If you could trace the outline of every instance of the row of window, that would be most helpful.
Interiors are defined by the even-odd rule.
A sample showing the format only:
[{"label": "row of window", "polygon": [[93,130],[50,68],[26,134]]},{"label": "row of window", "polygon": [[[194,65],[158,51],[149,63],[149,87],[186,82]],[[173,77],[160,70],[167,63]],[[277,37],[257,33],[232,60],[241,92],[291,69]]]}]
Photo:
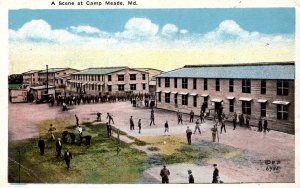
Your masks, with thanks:
[{"label": "row of window", "polygon": [[[93,84],[84,86],[83,85],[84,89],[91,90],[96,90],[101,91],[101,85],[98,85]],[[118,91],[125,91],[124,84],[119,84],[117,85],[118,87]],[[131,91],[135,91],[136,89],[136,85],[138,84],[130,84],[130,89]],[[71,86],[75,88],[78,87],[80,87],[80,84],[78,84],[72,83]],[[112,90],[112,85],[108,85],[107,84],[108,92],[111,92]],[[142,89],[145,90],[146,90],[146,84],[142,84]]]},{"label": "row of window", "polygon": [[[104,81],[104,75],[72,75],[72,79],[74,80],[78,80],[95,81]],[[136,80],[136,74],[130,74],[130,80]],[[118,81],[124,81],[124,75],[118,75]],[[142,74],[142,80],[146,80],[146,74]],[[112,75],[108,75],[108,81],[112,81]]]},{"label": "row of window", "polygon": [[[288,106],[286,105],[279,105],[278,103],[277,108],[277,119],[282,120],[288,120]],[[242,101],[242,113],[244,114],[251,115],[251,102],[249,101]],[[260,103],[261,107],[260,112],[260,116],[262,117],[266,117],[266,103]],[[181,104],[184,105],[188,105],[188,95],[182,95],[182,99]],[[229,112],[234,112],[234,100],[229,100]],[[170,93],[165,93],[165,103],[170,103]],[[197,107],[197,96],[193,96],[193,107]],[[174,102],[176,106],[178,103],[178,94],[175,94],[174,97]],[[204,103],[207,109],[208,103],[208,97],[204,97]],[[161,102],[161,93],[158,93],[158,101]]]},{"label": "row of window", "polygon": [[[286,96],[288,96],[289,90],[289,81],[287,80],[277,80],[277,95]],[[242,82],[242,93],[251,93],[251,80],[249,79],[243,79]],[[267,87],[266,86],[266,80],[261,80],[260,87],[260,94],[266,94]],[[188,89],[188,78],[181,78],[182,82],[182,89]],[[234,92],[234,79],[229,79],[229,89],[228,87],[229,92]],[[215,79],[215,89],[216,91],[220,91],[220,79]],[[165,88],[169,88],[170,86],[170,78],[165,78]],[[203,85],[203,89],[205,90],[209,90],[208,89],[207,79],[204,79]],[[193,89],[197,89],[197,78],[193,78]],[[178,80],[177,78],[174,78],[174,88],[177,88],[177,84]],[[158,78],[158,87],[161,87],[161,78]]]}]

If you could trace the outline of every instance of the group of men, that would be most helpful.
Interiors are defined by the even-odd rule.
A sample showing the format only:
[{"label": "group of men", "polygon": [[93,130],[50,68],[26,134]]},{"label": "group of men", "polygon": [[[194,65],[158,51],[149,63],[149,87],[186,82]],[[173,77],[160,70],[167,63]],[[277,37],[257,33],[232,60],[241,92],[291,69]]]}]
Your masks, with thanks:
[{"label": "group of men", "polygon": [[[169,179],[170,173],[169,169],[166,168],[166,165],[163,165],[163,167],[160,172],[160,175],[162,179],[162,183],[164,184],[168,184],[169,183]],[[219,181],[220,176],[219,178],[219,171],[217,167],[217,164],[213,164],[214,169],[213,174],[213,178],[212,183],[223,183],[220,179]],[[194,177],[191,170],[189,168],[188,173],[188,183],[195,183]]]}]

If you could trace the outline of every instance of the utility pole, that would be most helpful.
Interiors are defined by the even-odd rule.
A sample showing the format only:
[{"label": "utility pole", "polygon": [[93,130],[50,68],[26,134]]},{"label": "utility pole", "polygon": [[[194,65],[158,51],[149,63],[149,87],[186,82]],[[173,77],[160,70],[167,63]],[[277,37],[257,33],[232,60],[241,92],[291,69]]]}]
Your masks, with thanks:
[{"label": "utility pole", "polygon": [[46,65],[46,93],[48,96],[48,65]]},{"label": "utility pole", "polygon": [[19,184],[20,182],[20,177],[21,175],[20,172],[21,174],[20,169],[21,169],[20,166],[21,165],[20,162],[21,155],[20,154],[20,148],[18,151],[19,156],[18,160],[19,159],[18,163],[19,177]]}]

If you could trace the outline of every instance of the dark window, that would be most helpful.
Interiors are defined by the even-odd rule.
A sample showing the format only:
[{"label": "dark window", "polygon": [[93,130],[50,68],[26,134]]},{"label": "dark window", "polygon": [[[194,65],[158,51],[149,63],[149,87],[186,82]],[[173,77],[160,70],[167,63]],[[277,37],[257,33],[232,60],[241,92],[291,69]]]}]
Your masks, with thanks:
[{"label": "dark window", "polygon": [[130,84],[130,89],[131,91],[135,91],[136,89],[136,84]]},{"label": "dark window", "polygon": [[206,108],[208,108],[208,97],[204,97],[204,103]]},{"label": "dark window", "polygon": [[98,75],[98,81],[100,81],[100,75]]},{"label": "dark window", "polygon": [[174,102],[177,106],[178,103],[178,99],[177,101],[178,97],[178,94],[175,94],[174,97]]},{"label": "dark window", "polygon": [[266,103],[261,103],[261,117],[266,117]]},{"label": "dark window", "polygon": [[142,74],[142,80],[146,80],[146,74]]},{"label": "dark window", "polygon": [[165,93],[165,103],[170,103],[170,93]]},{"label": "dark window", "polygon": [[207,90],[208,86],[207,88],[207,79],[205,77],[204,82],[204,90]]},{"label": "dark window", "polygon": [[288,105],[282,105],[278,104],[277,107],[277,119],[282,120],[288,120]]},{"label": "dark window", "polygon": [[193,96],[193,106],[196,107],[197,107],[197,96]]},{"label": "dark window", "polygon": [[101,86],[99,84],[98,86],[98,91],[102,90],[101,89]]},{"label": "dark window", "polygon": [[229,112],[234,112],[234,100],[229,100]]},{"label": "dark window", "polygon": [[220,80],[218,79],[216,79],[216,91],[220,91]]},{"label": "dark window", "polygon": [[277,95],[286,96],[288,96],[289,91],[288,93],[289,87],[289,82],[286,80],[277,80]]},{"label": "dark window", "polygon": [[[261,80],[261,94],[266,94],[266,80]],[[263,117],[265,117],[264,115]]]},{"label": "dark window", "polygon": [[118,85],[118,91],[124,91],[124,86],[125,85],[122,84]]},{"label": "dark window", "polygon": [[177,88],[177,78],[174,78],[174,88]]},{"label": "dark window", "polygon": [[108,85],[108,91],[111,92],[112,90],[112,86],[110,85]]},{"label": "dark window", "polygon": [[229,81],[229,92],[234,92],[234,81],[235,80],[231,79]]},{"label": "dark window", "polygon": [[170,87],[170,78],[165,78],[165,86],[166,88]]},{"label": "dark window", "polygon": [[158,92],[158,101],[161,102],[161,92]]},{"label": "dark window", "polygon": [[124,81],[124,75],[118,75],[118,81]]},{"label": "dark window", "polygon": [[108,81],[112,81],[112,76],[110,75],[108,75]]},{"label": "dark window", "polygon": [[161,78],[158,78],[158,87],[161,87]]},{"label": "dark window", "polygon": [[188,105],[188,95],[182,95],[182,105]]},{"label": "dark window", "polygon": [[242,82],[242,93],[251,93],[251,80],[247,79],[243,79]]},{"label": "dark window", "polygon": [[195,77],[193,80],[193,89],[197,89],[197,79]]},{"label": "dark window", "polygon": [[61,81],[61,84],[63,84],[63,80],[59,80]]},{"label": "dark window", "polygon": [[92,75],[91,78],[92,81],[94,81],[94,75]]},{"label": "dark window", "polygon": [[188,89],[188,79],[186,78],[182,78],[182,89]]},{"label": "dark window", "polygon": [[143,91],[144,90],[146,90],[146,84],[142,84]]},{"label": "dark window", "polygon": [[244,114],[251,115],[251,101],[242,101],[242,113]]},{"label": "dark window", "polygon": [[130,74],[130,80],[136,80],[136,74]]}]

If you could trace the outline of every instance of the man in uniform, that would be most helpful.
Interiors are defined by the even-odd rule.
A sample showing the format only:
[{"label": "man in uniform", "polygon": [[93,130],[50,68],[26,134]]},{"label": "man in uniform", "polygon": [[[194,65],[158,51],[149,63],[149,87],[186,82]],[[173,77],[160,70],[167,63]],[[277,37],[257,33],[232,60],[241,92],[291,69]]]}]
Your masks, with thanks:
[{"label": "man in uniform", "polygon": [[237,129],[236,128],[237,116],[236,112],[234,112],[233,117],[233,130]]},{"label": "man in uniform", "polygon": [[169,181],[169,177],[168,176],[170,175],[170,171],[167,169],[165,165],[164,164],[162,171],[161,169],[160,175],[162,178],[162,183],[167,183],[168,185]]},{"label": "man in uniform", "polygon": [[262,118],[260,116],[258,123],[258,132],[262,132]]},{"label": "man in uniform", "polygon": [[155,125],[154,118],[155,120],[154,115],[154,111],[152,107],[150,118],[151,122],[150,121],[150,126],[151,126],[153,122],[153,125]]},{"label": "man in uniform", "polygon": [[99,112],[97,112],[97,121],[100,122],[101,122],[101,115],[103,115]]},{"label": "man in uniform", "polygon": [[268,129],[268,124],[267,119],[264,119],[264,122],[263,127],[265,133]]},{"label": "man in uniform", "polygon": [[75,113],[76,124],[77,128],[79,125],[79,119],[77,115]]},{"label": "man in uniform", "polygon": [[169,128],[168,121],[166,121],[165,125],[165,129],[164,134],[166,135],[168,131],[169,134]]},{"label": "man in uniform", "polygon": [[130,118],[130,130],[134,130],[134,124],[132,116]]},{"label": "man in uniform", "polygon": [[182,117],[182,113],[178,110],[177,114],[178,120],[178,125],[179,123],[183,124]]},{"label": "man in uniform", "polygon": [[219,171],[217,167],[217,164],[213,164],[214,170],[213,174],[213,178],[212,183],[218,183],[219,173]]},{"label": "man in uniform", "polygon": [[61,155],[62,144],[60,140],[60,139],[59,137],[56,143],[56,145],[57,157],[60,157]]},{"label": "man in uniform", "polygon": [[138,122],[139,134],[141,133],[141,120],[140,118]]},{"label": "man in uniform", "polygon": [[221,133],[222,133],[223,128],[226,134],[226,129],[225,122],[223,121],[219,122],[221,123]]},{"label": "man in uniform", "polygon": [[195,128],[194,133],[195,134],[197,130],[198,130],[201,135],[200,124],[199,119],[197,119]]},{"label": "man in uniform", "polygon": [[187,128],[186,133],[187,137],[188,145],[191,145],[191,139],[192,131],[189,127],[188,125]]},{"label": "man in uniform", "polygon": [[193,110],[191,110],[190,115],[190,122],[193,122],[194,117],[194,113]]},{"label": "man in uniform", "polygon": [[215,141],[217,132],[217,128],[215,125],[212,129],[211,127],[212,135],[212,139],[214,143]]},{"label": "man in uniform", "polygon": [[50,141],[54,141],[55,139],[55,137],[53,133],[56,129],[55,126],[54,128],[52,124],[50,124],[50,127],[48,131],[50,134]]},{"label": "man in uniform", "polygon": [[194,178],[192,174],[192,171],[190,170],[188,170],[189,178],[189,183],[194,183]]},{"label": "man in uniform", "polygon": [[71,152],[69,152],[68,148],[67,150],[64,154],[64,159],[66,163],[68,170],[70,167],[70,162],[72,158],[72,156]]},{"label": "man in uniform", "polygon": [[40,154],[43,155],[44,155],[44,152],[45,144],[44,140],[40,137],[38,142],[38,146],[40,150]]},{"label": "man in uniform", "polygon": [[112,132],[112,130],[110,129],[112,129],[110,124],[108,123],[106,123],[107,127],[107,133],[108,137],[110,137]]},{"label": "man in uniform", "polygon": [[109,124],[111,124],[111,120],[112,121],[114,125],[114,121],[111,114],[107,113],[107,118],[105,119],[109,119]]}]

